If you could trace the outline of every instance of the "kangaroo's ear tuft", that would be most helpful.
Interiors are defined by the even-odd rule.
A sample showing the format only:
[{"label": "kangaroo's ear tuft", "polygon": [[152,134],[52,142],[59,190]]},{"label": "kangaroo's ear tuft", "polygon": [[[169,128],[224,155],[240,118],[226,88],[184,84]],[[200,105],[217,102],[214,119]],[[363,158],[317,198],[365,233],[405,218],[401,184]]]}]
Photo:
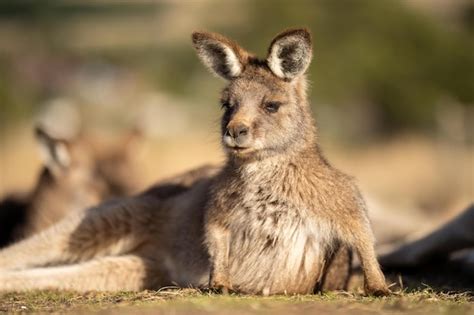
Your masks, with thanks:
[{"label": "kangaroo's ear tuft", "polygon": [[230,80],[239,76],[242,72],[248,58],[248,54],[235,42],[219,34],[206,32],[194,32],[192,35],[192,39],[193,45],[196,50],[199,57],[205,66],[209,68],[212,72],[225,79]]},{"label": "kangaroo's ear tuft", "polygon": [[305,73],[312,59],[312,47],[311,36],[308,30],[304,29],[291,29],[283,32],[276,36],[270,45],[267,59],[267,63],[272,72],[277,76],[283,79],[291,80]]},{"label": "kangaroo's ear tuft", "polygon": [[66,141],[57,139],[53,137],[41,127],[37,126],[35,129],[35,133],[36,139],[40,147],[40,151],[44,164],[53,174],[58,175],[61,171],[66,169],[70,166],[71,160],[69,149],[67,145]]}]

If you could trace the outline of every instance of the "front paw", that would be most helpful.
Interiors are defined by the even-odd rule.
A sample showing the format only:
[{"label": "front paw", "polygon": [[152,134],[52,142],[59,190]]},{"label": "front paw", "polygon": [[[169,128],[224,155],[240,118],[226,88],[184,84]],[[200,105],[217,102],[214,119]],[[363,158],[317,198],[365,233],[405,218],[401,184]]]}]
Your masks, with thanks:
[{"label": "front paw", "polygon": [[233,290],[232,286],[229,280],[222,277],[216,277],[211,279],[209,283],[209,288],[212,290],[222,294],[226,295],[232,292]]},{"label": "front paw", "polygon": [[379,297],[388,296],[389,296],[393,294],[388,287],[384,284],[383,285],[369,286],[366,285],[364,289],[366,295]]}]

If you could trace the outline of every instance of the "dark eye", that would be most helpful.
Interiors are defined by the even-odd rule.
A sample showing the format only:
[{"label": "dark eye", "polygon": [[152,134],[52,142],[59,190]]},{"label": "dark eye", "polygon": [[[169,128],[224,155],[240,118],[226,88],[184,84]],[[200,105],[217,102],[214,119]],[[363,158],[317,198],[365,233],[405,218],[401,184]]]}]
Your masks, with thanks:
[{"label": "dark eye", "polygon": [[270,113],[276,113],[279,109],[281,105],[281,103],[279,102],[266,102],[264,108],[265,106],[265,110]]},{"label": "dark eye", "polygon": [[221,108],[227,110],[231,107],[230,103],[227,101],[223,101],[221,104]]}]

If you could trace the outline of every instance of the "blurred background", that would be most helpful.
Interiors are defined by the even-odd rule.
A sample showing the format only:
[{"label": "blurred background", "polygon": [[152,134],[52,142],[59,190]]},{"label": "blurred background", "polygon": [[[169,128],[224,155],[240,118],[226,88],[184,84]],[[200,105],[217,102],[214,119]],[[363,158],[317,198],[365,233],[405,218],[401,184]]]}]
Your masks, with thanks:
[{"label": "blurred background", "polygon": [[421,232],[456,214],[474,200],[474,2],[467,0],[364,0],[273,1],[269,0],[129,1],[85,1],[71,0],[43,1],[1,0],[0,9],[0,197],[10,192],[29,190],[34,183],[41,164],[32,134],[34,124],[40,122],[60,136],[71,137],[82,129],[109,142],[137,126],[145,134],[134,155],[141,189],[158,179],[198,165],[223,161],[218,135],[219,117],[218,93],[225,83],[210,75],[199,62],[190,43],[190,35],[193,30],[204,29],[223,33],[236,40],[249,50],[263,57],[273,36],[287,27],[306,26],[312,31],[314,38],[314,60],[310,69],[311,101],[319,127],[322,144],[329,159],[339,168],[356,176],[368,201],[376,232],[381,242],[402,238],[413,232]]}]

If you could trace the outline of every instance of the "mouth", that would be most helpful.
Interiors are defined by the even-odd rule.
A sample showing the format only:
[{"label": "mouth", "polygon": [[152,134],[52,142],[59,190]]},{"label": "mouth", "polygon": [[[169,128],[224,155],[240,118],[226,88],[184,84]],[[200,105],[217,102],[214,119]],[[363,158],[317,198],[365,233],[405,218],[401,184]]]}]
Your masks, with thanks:
[{"label": "mouth", "polygon": [[251,151],[252,149],[248,147],[236,146],[232,146],[226,145],[227,150],[228,150],[233,153],[240,154],[242,154]]},{"label": "mouth", "polygon": [[232,154],[241,156],[253,151],[254,150],[251,145],[249,144],[252,144],[248,141],[244,144],[248,144],[250,145],[243,145],[230,137],[224,136],[222,139],[222,143],[226,151]]},{"label": "mouth", "polygon": [[235,146],[233,147],[228,147],[233,151],[238,152],[242,152],[250,149],[246,147]]}]

